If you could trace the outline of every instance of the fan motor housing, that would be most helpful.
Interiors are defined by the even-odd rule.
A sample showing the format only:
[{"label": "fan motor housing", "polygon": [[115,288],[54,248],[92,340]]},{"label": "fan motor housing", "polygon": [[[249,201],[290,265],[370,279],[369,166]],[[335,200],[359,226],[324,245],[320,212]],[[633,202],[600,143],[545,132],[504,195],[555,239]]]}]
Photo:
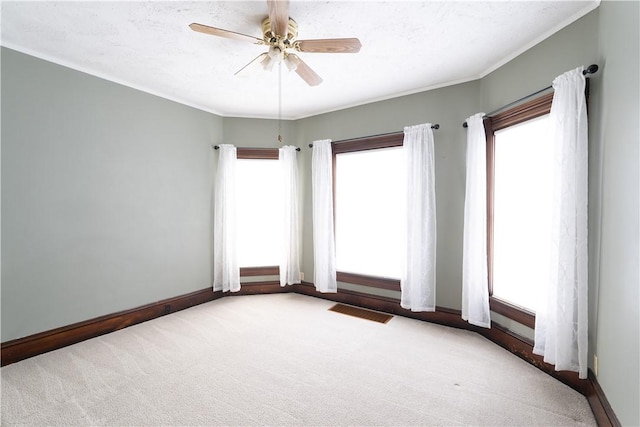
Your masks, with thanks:
[{"label": "fan motor housing", "polygon": [[276,34],[272,31],[270,17],[266,17],[262,22],[263,39],[266,45],[278,47],[283,50],[284,49],[293,48],[298,34],[298,24],[291,18],[288,19],[287,34],[285,35],[280,35]]}]

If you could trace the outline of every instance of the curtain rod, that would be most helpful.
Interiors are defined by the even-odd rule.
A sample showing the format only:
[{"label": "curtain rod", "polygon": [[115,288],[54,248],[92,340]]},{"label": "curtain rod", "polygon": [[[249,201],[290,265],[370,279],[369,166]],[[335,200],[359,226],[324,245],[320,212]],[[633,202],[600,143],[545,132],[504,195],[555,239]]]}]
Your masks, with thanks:
[{"label": "curtain rod", "polygon": [[[392,135],[401,133],[402,131],[400,132],[392,132],[368,136],[368,138],[370,138],[382,136]],[[441,127],[440,126],[439,124],[435,124],[431,126],[432,129],[437,130]],[[355,138],[344,140],[339,141],[339,142],[343,142],[350,141],[354,139],[361,139],[360,136],[359,138]],[[308,144],[309,148],[313,148],[313,144]]]},{"label": "curtain rod", "polygon": [[[548,90],[552,88],[552,85],[549,86],[528,95],[510,103],[504,106],[485,115],[486,119],[497,113],[507,109],[510,107],[515,105],[525,100]],[[597,64],[593,64],[582,71],[583,75],[593,74],[597,72],[599,68]],[[463,121],[463,127],[466,128],[468,127],[467,123]]]},{"label": "curtain rod", "polygon": [[[258,149],[258,150],[262,149],[267,150],[276,149],[278,148],[260,147],[256,147],[258,148],[251,148],[254,149]],[[212,148],[216,150],[217,150],[220,148],[219,145],[212,145]],[[295,147],[296,152],[297,151],[301,151],[302,150],[298,147]]]}]

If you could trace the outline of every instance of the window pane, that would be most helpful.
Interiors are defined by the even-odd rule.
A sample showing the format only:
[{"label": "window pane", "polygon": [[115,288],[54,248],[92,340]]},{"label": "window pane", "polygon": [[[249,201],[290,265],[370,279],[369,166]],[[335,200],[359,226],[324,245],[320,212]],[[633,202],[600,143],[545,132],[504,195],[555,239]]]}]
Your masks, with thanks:
[{"label": "window pane", "polygon": [[552,189],[551,165],[553,154],[550,142],[546,136],[548,115],[495,132],[494,226],[493,296],[523,307],[535,312],[538,302],[538,290],[540,283],[548,281],[548,272],[551,213],[550,197]]},{"label": "window pane", "polygon": [[280,163],[276,160],[239,159],[236,164],[237,186],[237,235],[238,261],[240,267],[269,266],[279,265],[282,248],[282,228],[283,224],[281,210],[282,205],[281,200]]},{"label": "window pane", "polygon": [[335,197],[336,229],[336,263],[338,271],[390,278],[400,278],[401,272],[402,237],[405,219],[404,204],[404,159],[401,147],[382,149],[340,154],[336,155],[336,193]]}]

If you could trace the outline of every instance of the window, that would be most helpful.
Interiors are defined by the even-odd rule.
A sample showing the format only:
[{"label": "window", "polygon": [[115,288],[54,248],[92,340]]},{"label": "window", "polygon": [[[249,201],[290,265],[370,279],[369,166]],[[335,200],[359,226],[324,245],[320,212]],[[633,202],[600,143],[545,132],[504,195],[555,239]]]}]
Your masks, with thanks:
[{"label": "window", "polygon": [[402,266],[402,239],[404,223],[404,167],[404,159],[402,149],[403,133],[333,143],[335,202],[334,206],[336,237],[336,265],[339,281],[389,289],[398,290]]},{"label": "window", "polygon": [[279,266],[280,261],[283,220],[280,210],[282,194],[280,165],[278,161],[278,149],[254,149],[238,148],[236,168],[237,236],[238,263],[241,268],[241,276],[256,274],[265,275],[278,274],[277,267],[269,269],[252,269],[247,267]]},{"label": "window", "polygon": [[548,280],[548,247],[551,218],[550,194],[552,190],[551,163],[553,156],[553,149],[547,136],[547,121],[553,95],[552,93],[487,119],[486,125],[488,150],[487,162],[488,168],[488,224],[489,286],[491,309],[533,328],[535,321],[535,313],[538,302],[537,284]]},{"label": "window", "polygon": [[552,149],[549,145],[549,140],[544,137],[549,116],[545,115],[495,132],[494,197],[494,217],[493,296],[535,312],[538,304],[538,295],[535,284],[548,280],[548,246],[551,223],[551,205],[549,196],[552,192],[551,174],[544,172],[551,170]]}]

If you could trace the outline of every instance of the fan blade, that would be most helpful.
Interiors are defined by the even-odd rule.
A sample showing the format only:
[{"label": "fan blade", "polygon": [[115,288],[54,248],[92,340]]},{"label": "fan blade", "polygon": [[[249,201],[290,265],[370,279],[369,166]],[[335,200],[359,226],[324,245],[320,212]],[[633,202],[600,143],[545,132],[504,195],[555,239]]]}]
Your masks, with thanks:
[{"label": "fan blade", "polygon": [[255,37],[231,31],[208,26],[196,23],[193,23],[188,26],[194,31],[206,34],[218,36],[242,41],[249,41],[256,44],[264,44],[263,40]]},{"label": "fan blade", "polygon": [[355,38],[341,38],[337,39],[300,40],[296,44],[297,51],[304,52],[331,53],[356,53],[360,50],[361,46],[359,39]]},{"label": "fan blade", "polygon": [[294,60],[297,64],[296,72],[308,85],[312,86],[316,86],[322,83],[323,79],[314,71],[301,59],[296,55],[291,54]]},{"label": "fan blade", "polygon": [[271,23],[271,29],[276,35],[284,37],[287,35],[289,16],[289,0],[267,0],[268,6],[269,19]]},{"label": "fan blade", "polygon": [[244,66],[233,75],[240,77],[251,75],[251,71],[257,69],[259,64],[269,55],[266,52],[259,55],[254,59],[250,62]]}]

